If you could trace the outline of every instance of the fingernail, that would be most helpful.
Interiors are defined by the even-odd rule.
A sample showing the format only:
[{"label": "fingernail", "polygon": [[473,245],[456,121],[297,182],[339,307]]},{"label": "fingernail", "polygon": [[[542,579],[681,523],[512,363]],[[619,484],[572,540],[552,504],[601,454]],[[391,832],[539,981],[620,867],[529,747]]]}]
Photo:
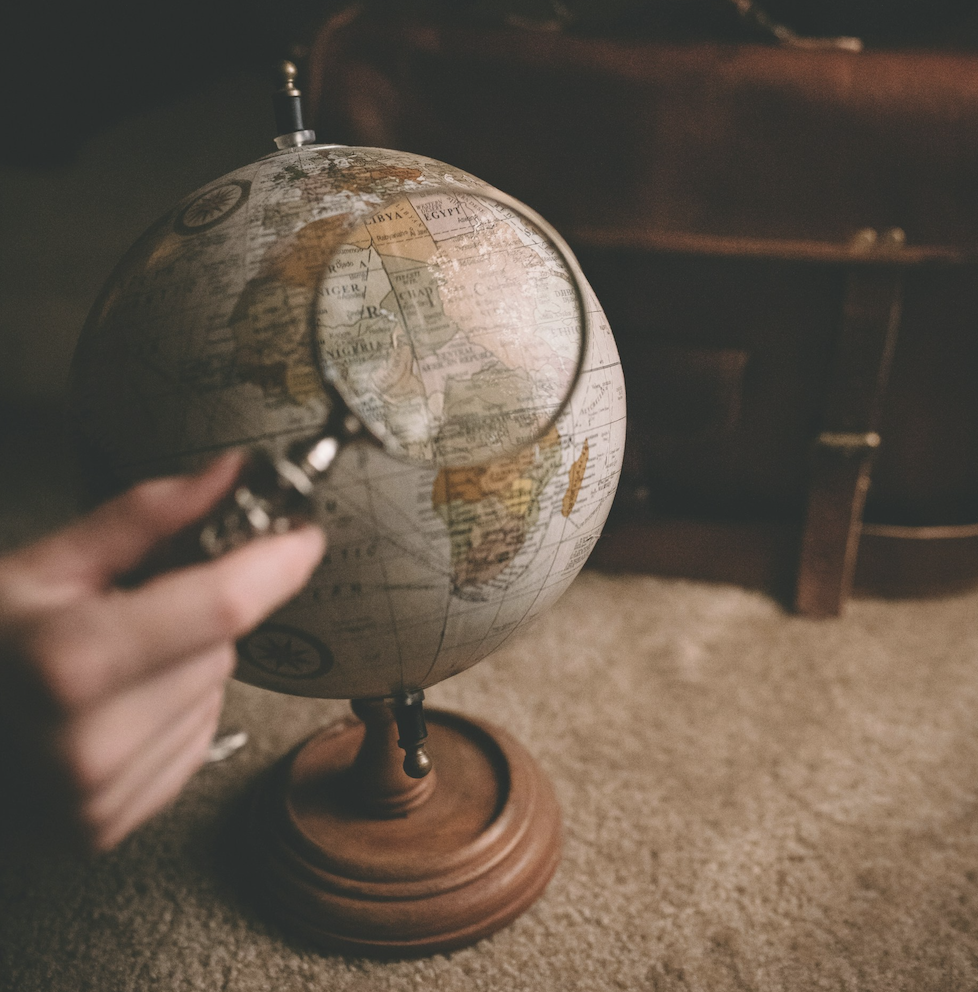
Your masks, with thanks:
[{"label": "fingernail", "polygon": [[213,473],[217,473],[222,470],[229,470],[231,465],[240,466],[244,461],[246,454],[244,448],[234,448],[218,455],[207,462],[195,475],[200,476],[204,476]]},{"label": "fingernail", "polygon": [[289,532],[296,540],[303,543],[311,555],[315,553],[317,560],[324,554],[326,545],[326,535],[322,528],[315,524],[309,522]]}]

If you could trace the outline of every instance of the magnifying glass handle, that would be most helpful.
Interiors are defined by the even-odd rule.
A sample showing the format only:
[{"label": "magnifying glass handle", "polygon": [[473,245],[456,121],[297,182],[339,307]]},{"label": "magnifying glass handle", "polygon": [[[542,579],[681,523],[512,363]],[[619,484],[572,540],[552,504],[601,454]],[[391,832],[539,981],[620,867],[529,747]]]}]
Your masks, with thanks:
[{"label": "magnifying glass handle", "polygon": [[215,510],[200,530],[198,543],[207,557],[216,558],[258,537],[282,533],[315,519],[316,512],[313,497],[316,482],[326,474],[343,445],[365,433],[359,421],[345,409],[337,409],[317,436],[297,442],[284,457],[274,458],[261,449],[254,449],[233,491]]},{"label": "magnifying glass handle", "polygon": [[220,504],[200,530],[199,543],[207,557],[216,558],[260,536],[282,533],[312,518],[313,510],[309,497],[312,487],[311,481],[305,478],[291,461],[284,459],[274,460],[262,450],[250,452],[248,461],[231,495]]}]

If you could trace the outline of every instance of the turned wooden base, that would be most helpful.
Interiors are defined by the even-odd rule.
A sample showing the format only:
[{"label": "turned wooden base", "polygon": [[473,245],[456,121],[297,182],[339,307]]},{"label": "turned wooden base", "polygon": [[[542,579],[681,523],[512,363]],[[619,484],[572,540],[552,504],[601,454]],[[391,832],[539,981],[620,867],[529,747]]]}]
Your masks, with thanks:
[{"label": "turned wooden base", "polygon": [[262,892],[262,906],[288,930],[323,948],[370,956],[416,956],[466,946],[509,924],[540,896],[559,862],[559,809],[551,786],[528,753],[508,733],[484,723],[435,709],[427,714],[433,772],[425,779],[410,779],[401,771],[394,724],[384,703],[372,704],[365,723],[349,721],[319,733],[282,761],[256,795],[250,845]]}]

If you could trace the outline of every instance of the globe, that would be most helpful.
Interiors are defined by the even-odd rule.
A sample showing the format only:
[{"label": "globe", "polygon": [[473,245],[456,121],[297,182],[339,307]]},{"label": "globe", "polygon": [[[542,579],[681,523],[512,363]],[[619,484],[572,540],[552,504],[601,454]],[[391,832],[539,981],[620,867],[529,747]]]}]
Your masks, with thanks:
[{"label": "globe", "polygon": [[[417,155],[379,149],[307,144],[273,153],[196,191],[155,222],[126,254],[104,288],[82,332],[73,363],[70,392],[74,423],[91,458],[121,486],[149,476],[195,468],[225,448],[259,445],[274,457],[321,425],[330,410],[314,346],[341,351],[342,321],[317,320],[315,309],[322,234],[354,204],[388,203],[393,196],[448,188],[463,196],[492,188],[460,169]],[[407,463],[365,443],[347,446],[313,496],[330,547],[305,590],[239,643],[239,679],[279,692],[329,698],[381,697],[425,688],[480,661],[554,604],[582,568],[608,515],[621,469],[625,421],[624,386],[616,345],[598,301],[585,290],[590,326],[581,374],[559,419],[533,446],[481,464],[445,467]],[[377,227],[368,246],[389,258],[406,257],[411,239],[436,238],[443,253],[462,249],[435,210],[413,212],[408,225]],[[350,282],[339,269],[330,283],[339,295],[356,282],[361,301],[382,301],[391,271],[365,265],[354,252],[343,256]]]}]

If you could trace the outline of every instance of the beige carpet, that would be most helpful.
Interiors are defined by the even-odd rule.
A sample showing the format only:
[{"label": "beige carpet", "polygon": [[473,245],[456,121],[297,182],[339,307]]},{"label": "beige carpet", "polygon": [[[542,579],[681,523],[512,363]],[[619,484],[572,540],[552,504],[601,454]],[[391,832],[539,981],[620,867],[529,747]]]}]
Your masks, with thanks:
[{"label": "beige carpet", "polygon": [[565,816],[565,858],[543,899],[510,928],[466,950],[415,962],[375,963],[323,956],[295,946],[239,899],[223,853],[223,819],[260,769],[313,729],[345,712],[344,704],[295,699],[236,684],[231,693],[225,722],[253,734],[247,750],[198,774],[177,805],[111,855],[88,863],[0,849],[2,906],[0,987],[21,992],[392,990],[705,990],[964,990],[978,985],[978,594],[939,602],[855,602],[841,622],[818,622],[791,617],[760,594],[683,582],[585,573],[537,628],[480,665],[430,691],[431,703],[491,717],[509,727],[541,762],[555,784]]}]

